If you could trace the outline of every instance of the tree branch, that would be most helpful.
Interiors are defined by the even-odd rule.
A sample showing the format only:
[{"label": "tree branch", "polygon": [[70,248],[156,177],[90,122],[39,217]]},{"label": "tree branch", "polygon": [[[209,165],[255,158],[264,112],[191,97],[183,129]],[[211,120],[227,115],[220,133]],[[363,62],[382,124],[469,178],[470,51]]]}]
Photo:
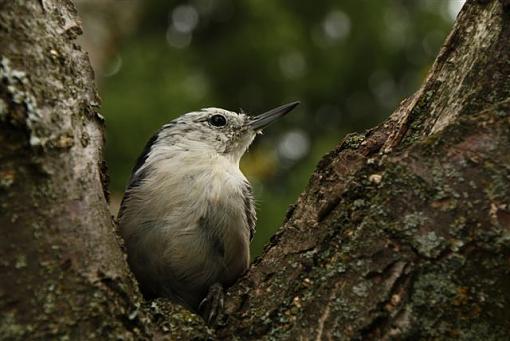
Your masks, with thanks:
[{"label": "tree branch", "polygon": [[1,312],[0,334],[2,339],[27,339],[67,337],[73,339],[80,337],[89,339],[107,335],[148,337],[148,326],[138,323],[140,319],[130,319],[140,301],[136,286],[127,269],[124,257],[114,233],[112,221],[104,193],[102,168],[103,120],[98,113],[99,101],[93,82],[93,73],[86,55],[74,41],[81,30],[76,11],[70,1],[45,0],[41,1],[3,1],[0,6],[0,143],[0,221],[2,233],[0,240],[1,278],[0,302]]},{"label": "tree branch", "polygon": [[218,332],[221,337],[236,335],[243,338],[372,338],[410,337],[439,338],[460,336],[477,339],[507,335],[510,325],[507,314],[501,315],[510,308],[508,258],[510,254],[510,195],[509,120],[510,68],[508,57],[510,42],[510,15],[501,1],[468,1],[421,89],[402,104],[385,123],[365,133],[348,135],[338,147],[320,162],[305,192],[301,195],[293,212],[248,275],[230,291],[228,324]]},{"label": "tree branch", "polygon": [[88,58],[73,41],[80,32],[74,8],[68,0],[46,0],[42,2],[3,2],[0,18],[0,106],[0,224],[4,238],[0,239],[2,265],[0,334],[4,339],[69,337],[138,339],[241,338],[387,339],[392,338],[505,338],[510,328],[510,185],[510,100],[510,64],[508,60],[510,29],[508,0],[468,1],[421,89],[398,108],[386,122],[364,133],[349,135],[319,163],[307,187],[283,225],[251,269],[228,293],[225,318],[216,329],[207,328],[198,317],[162,299],[143,304],[115,234],[103,189],[102,126]]}]

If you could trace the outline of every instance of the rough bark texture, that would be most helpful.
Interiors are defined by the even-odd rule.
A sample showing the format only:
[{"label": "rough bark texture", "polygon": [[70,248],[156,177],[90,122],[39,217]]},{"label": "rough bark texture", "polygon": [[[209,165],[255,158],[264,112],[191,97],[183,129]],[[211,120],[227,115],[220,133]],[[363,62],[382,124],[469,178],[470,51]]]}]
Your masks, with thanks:
[{"label": "rough bark texture", "polygon": [[228,324],[218,333],[223,336],[235,334],[243,338],[274,337],[278,338],[353,339],[426,338],[507,339],[510,334],[510,143],[510,13],[506,1],[471,1],[465,6],[422,88],[411,98],[403,102],[387,122],[365,133],[347,136],[341,144],[321,161],[309,184],[283,226],[247,277],[230,292]]},{"label": "rough bark texture", "polygon": [[1,228],[0,249],[1,268],[0,295],[0,339],[13,339],[63,337],[75,339],[79,336],[91,339],[100,335],[143,335],[145,327],[139,328],[130,318],[136,308],[135,286],[127,270],[124,257],[115,236],[103,186],[102,172],[103,124],[101,116],[97,113],[99,102],[93,83],[93,73],[86,55],[74,41],[81,32],[74,6],[68,1],[50,0],[38,1],[0,0],[0,146],[0,224]]},{"label": "rough bark texture", "polygon": [[102,122],[96,112],[98,102],[92,82],[92,73],[86,56],[73,42],[79,31],[75,11],[69,0],[13,1],[0,1],[0,210],[1,308],[0,336],[8,340],[30,337],[108,338],[143,339],[159,338],[320,339],[447,339],[507,339],[510,329],[510,3],[505,0],[468,1],[421,90],[404,102],[385,123],[364,133],[347,136],[335,150],[325,156],[281,228],[248,274],[228,292],[225,317],[216,329],[206,328],[199,318],[161,299],[140,307],[140,296],[131,278],[115,235],[103,192],[101,174]]}]

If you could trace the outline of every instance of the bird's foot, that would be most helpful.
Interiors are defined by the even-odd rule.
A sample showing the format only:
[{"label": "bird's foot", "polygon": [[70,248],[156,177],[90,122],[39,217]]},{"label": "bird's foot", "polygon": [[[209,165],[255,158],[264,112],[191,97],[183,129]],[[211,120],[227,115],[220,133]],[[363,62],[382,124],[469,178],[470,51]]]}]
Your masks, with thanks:
[{"label": "bird's foot", "polygon": [[219,317],[223,310],[224,302],[224,295],[223,286],[219,283],[214,283],[209,289],[207,296],[202,300],[198,308],[199,312],[206,322],[210,325],[215,325],[217,322]]}]

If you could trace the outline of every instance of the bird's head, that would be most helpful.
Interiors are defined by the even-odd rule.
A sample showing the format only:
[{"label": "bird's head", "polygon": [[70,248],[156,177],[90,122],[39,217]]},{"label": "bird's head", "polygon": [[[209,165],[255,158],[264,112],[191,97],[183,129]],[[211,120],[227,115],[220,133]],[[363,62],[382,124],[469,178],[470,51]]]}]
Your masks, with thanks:
[{"label": "bird's head", "polygon": [[211,152],[215,152],[230,158],[237,163],[255,138],[256,134],[279,118],[285,115],[297,106],[300,102],[293,102],[288,104],[275,108],[257,116],[250,116],[242,112],[238,113],[217,108],[206,108],[199,111],[191,112],[183,115],[163,127],[159,134],[158,139],[160,142],[165,141],[183,150],[199,150]]}]

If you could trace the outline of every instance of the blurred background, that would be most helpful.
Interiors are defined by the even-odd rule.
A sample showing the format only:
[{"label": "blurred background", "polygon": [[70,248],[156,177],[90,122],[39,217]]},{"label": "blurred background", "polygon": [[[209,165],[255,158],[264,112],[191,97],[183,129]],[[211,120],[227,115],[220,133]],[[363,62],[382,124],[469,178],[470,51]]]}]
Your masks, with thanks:
[{"label": "blurred background", "polygon": [[112,211],[115,215],[134,162],[149,138],[161,125],[184,113],[211,106],[257,114],[276,106],[295,100],[303,102],[296,110],[268,129],[258,139],[243,159],[241,168],[252,183],[258,205],[258,223],[251,253],[258,255],[267,241],[280,225],[288,208],[303,190],[318,161],[341,140],[346,133],[365,130],[383,121],[401,100],[415,91],[424,78],[463,4],[464,0],[316,0],[270,0],[200,0],[180,1],[158,0],[76,0],[84,28],[81,44],[88,51],[95,70],[107,129],[106,159],[110,170],[112,201]]}]

